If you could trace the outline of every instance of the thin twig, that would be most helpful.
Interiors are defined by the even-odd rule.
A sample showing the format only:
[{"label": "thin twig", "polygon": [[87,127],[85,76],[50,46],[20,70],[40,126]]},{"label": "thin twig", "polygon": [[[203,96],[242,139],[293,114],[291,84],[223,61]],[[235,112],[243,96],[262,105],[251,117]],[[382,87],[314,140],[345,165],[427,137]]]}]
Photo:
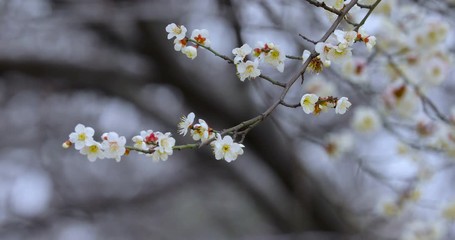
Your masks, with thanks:
[{"label": "thin twig", "polygon": [[361,21],[361,22],[357,24],[359,25],[355,25],[354,31],[358,31],[361,26],[363,26],[366,21],[371,14],[377,6],[381,1],[382,0],[377,0],[373,5],[369,6],[369,10],[368,12]]},{"label": "thin twig", "polygon": [[280,86],[280,87],[284,88],[285,86],[285,84],[280,82],[276,80],[274,80],[270,77],[263,74],[260,74],[259,77],[263,79],[268,81],[274,85]]},{"label": "thin twig", "polygon": [[191,42],[213,53],[214,55],[219,57],[231,64],[235,64],[234,63],[233,59],[230,58],[226,56],[219,53],[213,49],[209,47],[207,47],[192,39],[188,38],[187,40],[190,42]]},{"label": "thin twig", "polygon": [[317,41],[312,40],[303,35],[299,33],[299,36],[303,38],[305,40],[309,42],[314,44],[315,46],[317,43]]},{"label": "thin twig", "polygon": [[302,62],[303,58],[298,56],[286,55],[286,58],[296,60],[301,60]]},{"label": "thin twig", "polygon": [[300,106],[300,103],[294,104],[292,104],[286,103],[284,100],[280,102],[281,105],[291,108],[296,108]]},{"label": "thin twig", "polygon": [[324,9],[337,15],[342,15],[342,14],[344,15],[342,11],[338,10],[328,6],[323,2],[321,3],[314,0],[305,0],[309,3],[313,5],[318,7],[322,7]]}]

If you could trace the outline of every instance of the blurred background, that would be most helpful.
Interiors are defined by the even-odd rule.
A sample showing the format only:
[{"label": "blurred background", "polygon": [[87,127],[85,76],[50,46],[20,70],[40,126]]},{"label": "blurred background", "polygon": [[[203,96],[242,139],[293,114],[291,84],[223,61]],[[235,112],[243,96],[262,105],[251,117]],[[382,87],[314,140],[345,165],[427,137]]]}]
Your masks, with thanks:
[{"label": "blurred background", "polygon": [[[191,143],[191,138],[178,136],[176,130],[180,117],[192,111],[214,128],[219,130],[231,127],[264,111],[279,95],[280,89],[261,79],[241,82],[235,74],[235,68],[201,48],[196,59],[191,60],[173,49],[173,41],[166,38],[165,26],[170,23],[183,24],[190,31],[204,28],[209,30],[213,49],[230,57],[232,49],[246,43],[253,47],[257,41],[277,43],[288,55],[301,56],[303,50],[314,47],[299,37],[299,33],[315,40],[320,39],[330,25],[330,15],[303,0],[194,0],[188,1],[164,0],[0,0],[0,224],[0,239],[221,239],[267,239],[398,239],[410,221],[419,217],[440,216],[438,206],[453,199],[452,183],[455,176],[453,165],[445,165],[452,157],[437,155],[425,155],[445,166],[442,176],[428,184],[422,194],[429,197],[410,207],[405,214],[391,219],[376,210],[383,199],[393,199],[416,185],[417,163],[396,152],[397,137],[384,130],[376,135],[358,136],[353,153],[334,160],[327,152],[324,143],[330,133],[350,128],[351,112],[339,117],[330,112],[315,116],[304,114],[300,108],[293,109],[281,107],[268,119],[250,132],[245,139],[245,153],[234,162],[216,161],[209,148],[176,152],[166,162],[156,162],[133,152],[118,163],[111,159],[98,160],[92,163],[73,149],[64,150],[61,146],[78,123],[94,127],[96,139],[104,132],[115,131],[129,140],[143,130],[151,129],[164,132],[172,132],[178,143]],[[442,1],[387,1],[378,11],[382,19],[395,17],[392,10],[402,5],[418,7],[428,16],[446,20],[453,28],[453,3]],[[337,90],[337,96],[348,96],[355,105],[375,105],[372,96],[339,75],[336,69],[324,76]],[[449,115],[449,108],[455,101],[453,79],[449,73],[440,92],[431,92]],[[284,74],[264,66],[263,73],[282,82],[286,81],[301,67],[301,62],[287,59]],[[290,103],[297,103],[310,86],[297,83],[287,98]],[[368,29],[379,35],[385,26],[374,15]],[[358,52],[365,57],[371,54],[364,49]],[[447,49],[454,50],[449,41]]]}]

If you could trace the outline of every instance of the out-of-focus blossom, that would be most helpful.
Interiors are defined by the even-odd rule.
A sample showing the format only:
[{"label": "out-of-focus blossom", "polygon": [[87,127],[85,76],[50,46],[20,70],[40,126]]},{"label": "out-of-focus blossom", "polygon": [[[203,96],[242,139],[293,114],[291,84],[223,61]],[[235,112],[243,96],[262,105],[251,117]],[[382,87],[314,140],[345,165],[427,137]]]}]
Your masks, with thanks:
[{"label": "out-of-focus blossom", "polygon": [[376,111],[376,110],[370,107],[365,107],[361,106],[363,107],[357,107],[354,111],[354,115],[352,121],[352,126],[357,132],[364,133],[373,133],[379,130],[382,126],[382,121],[379,115]]},{"label": "out-of-focus blossom", "polygon": [[400,240],[440,240],[445,239],[446,229],[441,221],[424,221],[416,220],[411,222],[407,225],[402,233]]}]

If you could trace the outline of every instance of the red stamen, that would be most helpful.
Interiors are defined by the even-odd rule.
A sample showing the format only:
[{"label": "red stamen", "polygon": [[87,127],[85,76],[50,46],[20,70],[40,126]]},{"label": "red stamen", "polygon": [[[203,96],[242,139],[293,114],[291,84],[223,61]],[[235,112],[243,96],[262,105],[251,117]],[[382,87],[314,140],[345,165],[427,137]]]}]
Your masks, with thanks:
[{"label": "red stamen", "polygon": [[358,32],[356,39],[357,41],[362,40],[362,35],[359,33]]}]

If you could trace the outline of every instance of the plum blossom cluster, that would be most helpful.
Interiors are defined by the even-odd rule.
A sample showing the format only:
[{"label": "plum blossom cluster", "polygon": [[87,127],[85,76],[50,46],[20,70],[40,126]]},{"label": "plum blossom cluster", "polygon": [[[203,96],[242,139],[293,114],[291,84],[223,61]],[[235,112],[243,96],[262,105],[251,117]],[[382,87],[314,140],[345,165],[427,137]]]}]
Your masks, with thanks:
[{"label": "plum blossom cluster", "polygon": [[[165,161],[172,155],[175,148],[182,149],[186,146],[175,146],[176,141],[169,132],[163,133],[158,131],[148,130],[144,130],[140,131],[139,135],[132,137],[133,146],[125,146],[126,140],[125,136],[120,136],[115,132],[102,133],[101,138],[101,142],[94,141],[94,136],[95,132],[93,128],[84,126],[83,124],[77,124],[73,132],[69,134],[69,139],[62,144],[63,148],[68,148],[72,146],[82,154],[87,156],[90,161],[94,161],[98,159],[110,158],[120,162],[122,156],[129,154],[130,151],[135,151],[146,156],[151,158],[155,161]],[[236,160],[238,156],[244,153],[243,149],[244,144],[236,143],[232,137],[227,135],[223,137],[209,126],[203,119],[199,119],[198,123],[194,124],[195,114],[191,112],[186,116],[182,117],[178,125],[178,133],[185,136],[189,132],[194,141],[200,141],[200,145],[187,145],[187,149],[202,145],[206,143],[210,143],[216,159],[219,160],[223,159],[228,162]]]},{"label": "plum blossom cluster", "polygon": [[[93,137],[95,132],[93,128],[84,126],[83,124],[77,124],[73,132],[69,134],[69,139],[62,144],[63,148],[68,148],[73,145],[81,154],[86,155],[90,161],[107,158],[114,159],[118,162],[120,161],[122,156],[128,153],[129,149],[125,146],[126,142],[126,138],[124,136],[120,136],[115,132],[102,133],[100,142],[95,141]],[[175,143],[175,139],[171,137],[170,133],[153,132],[151,129],[146,131],[141,131],[140,135],[135,136],[132,138],[135,150],[145,154],[155,160],[167,160],[169,155],[172,155]]]},{"label": "plum blossom cluster", "polygon": [[[234,59],[234,63],[237,69],[237,74],[241,81],[243,81],[246,79],[252,79],[257,77],[262,73],[258,67],[260,62],[264,62],[270,65],[275,68],[280,72],[284,72],[284,61],[286,56],[281,50],[279,46],[273,43],[269,42],[270,43],[257,42],[257,47],[253,49],[247,43],[238,48],[233,49],[232,52],[235,56]],[[248,60],[247,56],[251,54],[254,60]]]},{"label": "plum blossom cluster", "polygon": [[102,142],[95,141],[93,137],[95,132],[93,128],[89,127],[86,127],[82,124],[77,124],[73,132],[69,135],[69,139],[63,143],[63,148],[68,148],[73,145],[80,153],[87,156],[90,161],[94,161],[97,159],[109,158],[116,159],[116,161],[120,161],[122,156],[125,154],[126,150],[125,145],[126,141],[125,137],[121,136],[114,132],[103,133],[101,137]]},{"label": "plum blossom cluster", "polygon": [[163,160],[162,161],[168,160],[168,156],[173,155],[173,148],[175,145],[175,138],[171,137],[171,133],[167,132],[168,133],[163,133],[158,131],[148,130],[142,130],[139,135],[133,136],[132,140],[134,143],[134,147],[138,150],[140,154],[143,153],[150,157],[155,161]]},{"label": "plum blossom cluster", "polygon": [[[338,29],[334,31],[334,34],[329,38],[327,42],[318,42],[315,46],[315,50],[319,55],[311,59],[311,60],[308,66],[309,70],[318,73],[322,72],[324,67],[329,67],[332,62],[341,63],[350,62],[352,55],[352,47],[355,42],[363,42],[366,46],[369,51],[375,46],[376,42],[376,37],[369,35],[361,28],[357,31],[343,31]],[[311,54],[309,50],[304,50],[302,54],[302,63],[306,62]]]},{"label": "plum blossom cluster", "polygon": [[346,97],[337,98],[332,96],[324,97],[320,97],[315,94],[309,93],[303,95],[301,99],[300,104],[303,110],[307,114],[312,114],[316,115],[323,111],[325,111],[330,108],[334,108],[336,114],[344,114],[349,108],[352,105],[348,98]]},{"label": "plum blossom cluster", "polygon": [[217,133],[211,128],[208,125],[203,119],[199,119],[197,124],[194,124],[195,114],[192,112],[187,115],[188,116],[183,116],[180,121],[178,125],[178,133],[184,136],[189,132],[192,137],[194,139],[192,140],[204,142],[209,141],[216,159],[219,160],[223,159],[228,162],[238,159],[236,158],[244,153],[243,149],[244,145],[234,142],[231,136],[226,136],[222,137],[220,133]]},{"label": "plum blossom cluster", "polygon": [[209,127],[205,120],[201,119],[199,119],[197,124],[194,124],[195,114],[192,112],[187,115],[188,116],[183,116],[178,124],[178,133],[184,136],[188,133],[188,129],[189,130],[191,137],[192,135],[193,140],[198,141],[205,142],[211,139],[215,136],[215,133],[213,129]]},{"label": "plum blossom cluster", "polygon": [[[193,59],[197,57],[197,51],[199,44],[205,47],[210,47],[211,43],[209,38],[209,34],[208,30],[204,29],[196,29],[192,31],[190,38],[186,37],[187,29],[184,25],[177,25],[174,23],[167,25],[165,29],[168,33],[167,38],[170,39],[174,38],[174,49],[181,52],[187,56],[188,58]],[[192,41],[197,42],[190,45],[188,43]]]}]

